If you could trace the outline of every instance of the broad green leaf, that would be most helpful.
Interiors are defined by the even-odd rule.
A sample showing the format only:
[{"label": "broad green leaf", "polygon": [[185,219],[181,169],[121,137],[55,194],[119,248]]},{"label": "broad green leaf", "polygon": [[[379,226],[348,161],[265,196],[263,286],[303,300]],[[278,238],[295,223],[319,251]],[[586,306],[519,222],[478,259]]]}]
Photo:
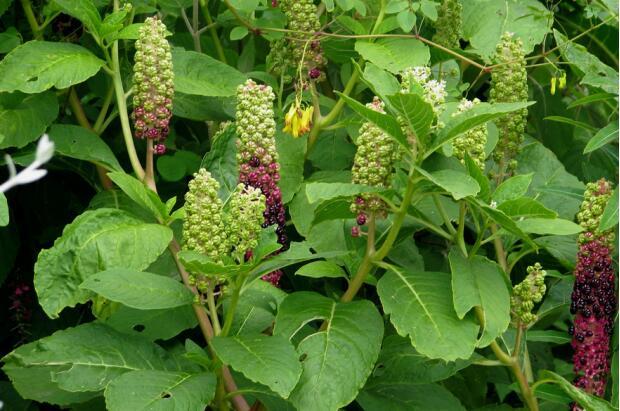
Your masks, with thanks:
[{"label": "broad green leaf", "polygon": [[399,334],[404,337],[409,336],[413,345],[418,352],[430,358],[438,358],[448,361],[470,358],[476,346],[479,326],[475,322],[471,314],[462,319],[458,318],[452,305],[445,303],[453,300],[449,275],[445,273],[433,272],[407,272],[392,266],[377,283],[377,290],[385,312],[390,315],[390,319]]},{"label": "broad green leaf", "polygon": [[179,117],[197,121],[206,121],[211,120],[224,122],[234,120],[235,116],[235,100],[228,97],[214,97],[200,96],[177,92],[176,91],[173,100],[173,115]]},{"label": "broad green leaf", "polygon": [[228,125],[223,131],[217,134],[215,139],[212,143],[210,151],[204,157],[202,161],[201,167],[207,169],[211,174],[220,184],[219,197],[223,199],[227,199],[235,189],[238,183],[239,176],[236,157],[237,149],[236,143],[237,137],[234,125]]},{"label": "broad green leaf", "polygon": [[191,175],[199,170],[202,158],[193,152],[184,150],[177,150],[171,155],[160,156],[157,160],[157,170],[163,179],[167,181],[175,182],[180,180],[187,175]]},{"label": "broad green leaf", "polygon": [[306,195],[310,203],[314,203],[320,201],[330,200],[335,198],[346,197],[350,197],[359,194],[369,192],[376,192],[384,190],[386,188],[368,186],[364,185],[349,183],[335,183],[313,182],[311,183],[306,183]]},{"label": "broad green leaf", "polygon": [[573,276],[566,276],[570,278],[564,278],[550,285],[546,295],[540,307],[536,313],[539,319],[539,320],[554,313],[563,312],[567,312],[571,301],[571,295],[573,290],[574,282]]},{"label": "broad green leaf", "polygon": [[230,365],[235,370],[244,374],[248,379],[265,385],[286,399],[296,385],[302,372],[299,357],[294,347],[288,339],[278,335],[272,336],[257,334],[255,335],[240,335],[229,337],[215,337],[211,342],[214,350],[223,363]]},{"label": "broad green leaf", "polygon": [[112,301],[119,302],[128,307],[144,310],[165,309],[192,304],[194,295],[181,283],[173,279],[164,276],[122,268],[116,268],[97,273],[88,277],[79,287],[92,291]]},{"label": "broad green leaf", "polygon": [[11,92],[17,90],[27,93],[38,93],[53,87],[63,89],[82,82],[95,75],[105,63],[84,47],[66,42],[52,42],[32,40],[12,50],[0,63],[0,91],[6,91]]},{"label": "broad green leaf", "polygon": [[612,411],[616,409],[607,401],[603,399],[587,393],[584,391],[576,387],[570,382],[563,377],[553,372],[546,370],[544,370],[541,375],[541,379],[552,379],[556,385],[557,384],[576,402],[586,410],[607,411]]},{"label": "broad green leaf", "polygon": [[352,200],[349,198],[337,198],[321,202],[314,211],[314,218],[312,221],[312,225],[316,225],[324,221],[339,219],[347,219],[356,217],[351,210],[351,204]]},{"label": "broad green leaf", "polygon": [[608,93],[618,94],[618,71],[599,60],[596,56],[592,54],[582,45],[571,41],[557,30],[554,30],[554,36],[559,50],[567,63],[571,65],[571,68],[583,76],[580,83],[599,88]]},{"label": "broad green leaf", "polygon": [[528,330],[526,333],[526,337],[527,341],[538,342],[543,342],[562,345],[563,344],[567,344],[571,342],[571,337],[568,333],[564,331],[546,330]]},{"label": "broad green leaf", "polygon": [[475,179],[467,174],[453,170],[445,169],[430,173],[418,168],[418,171],[432,182],[450,193],[456,201],[469,196],[475,197],[480,190],[480,187]]},{"label": "broad green leaf", "polygon": [[496,188],[491,198],[498,204],[502,203],[509,200],[513,200],[521,198],[525,196],[532,181],[533,173],[514,176],[503,182]]},{"label": "broad green leaf", "polygon": [[212,400],[215,394],[216,382],[215,374],[205,373],[192,374],[184,372],[161,371],[157,370],[138,370],[126,373],[115,379],[108,385],[105,391],[106,408],[110,411],[157,411],[172,410],[203,411]]},{"label": "broad green leaf", "polygon": [[123,192],[139,205],[150,211],[155,218],[161,221],[165,220],[168,214],[166,207],[157,194],[148,188],[147,188],[145,184],[133,177],[123,172],[109,172],[108,176]]},{"label": "broad green leaf", "polygon": [[397,74],[410,67],[421,66],[425,65],[429,62],[430,54],[428,47],[418,40],[414,39],[407,39],[390,38],[386,39],[381,39],[373,43],[361,40],[356,41],[355,46],[355,50],[366,60],[371,62],[380,68],[384,69],[394,74]]},{"label": "broad green leaf", "polygon": [[618,202],[618,188],[616,187],[611,196],[606,206],[601,218],[598,230],[601,231],[605,231],[611,229],[618,224],[619,217],[618,216],[619,209]]},{"label": "broad green leaf", "polygon": [[584,230],[580,225],[576,224],[571,221],[557,218],[556,219],[538,218],[531,218],[515,222],[521,230],[527,233],[561,235],[569,235],[576,234]]},{"label": "broad green leaf", "polygon": [[592,152],[598,149],[611,142],[618,140],[619,122],[616,120],[598,131],[588,142],[583,152],[585,154]]},{"label": "broad green leaf", "polygon": [[363,76],[362,76],[365,81],[372,89],[376,95],[381,97],[384,96],[392,95],[400,91],[401,87],[395,76],[372,63],[368,62],[364,67]]},{"label": "broad green leaf", "polygon": [[102,23],[100,15],[94,2],[90,0],[53,0],[53,4],[59,7],[62,12],[71,16],[82,22],[87,29],[96,37],[99,35],[99,30]]},{"label": "broad green leaf", "polygon": [[40,340],[21,346],[4,357],[3,371],[8,375],[14,386],[23,398],[60,405],[67,405],[74,402],[80,402],[91,397],[93,393],[102,391],[108,383],[126,372],[138,370],[177,370],[178,366],[163,348],[140,337],[123,334],[107,326],[96,323],[87,323],[76,327],[62,330]]},{"label": "broad green leaf", "polygon": [[503,212],[508,216],[512,218],[527,217],[549,218],[552,219],[557,217],[557,213],[547,208],[539,202],[529,197],[522,197],[505,201],[498,205],[497,209]]},{"label": "broad green leaf", "polygon": [[285,292],[265,281],[254,281],[244,288],[234,314],[230,335],[255,334],[261,333],[272,326],[280,303],[287,295]]},{"label": "broad green leaf", "polygon": [[9,221],[9,212],[8,203],[6,197],[4,193],[0,192],[0,227],[3,227],[8,225]]},{"label": "broad green leaf", "polygon": [[329,261],[316,261],[307,264],[298,269],[295,273],[295,275],[299,275],[307,277],[316,278],[346,278],[346,275],[343,269],[338,265],[333,262]]},{"label": "broad green leaf", "polygon": [[470,176],[472,176],[478,183],[480,187],[480,192],[478,195],[478,197],[485,201],[490,201],[491,188],[489,178],[485,174],[476,164],[466,152],[465,157],[465,165]]},{"label": "broad green leaf", "polygon": [[306,151],[307,141],[306,137],[293,138],[291,135],[278,131],[276,137],[276,147],[279,155],[280,169],[280,180],[278,185],[282,193],[282,202],[285,204],[291,200],[303,181],[304,162]]},{"label": "broad green leaf", "polygon": [[394,384],[378,384],[365,387],[360,393],[357,400],[362,407],[364,411],[427,411],[431,410],[436,411],[464,411],[466,410],[457,398],[447,389],[438,384],[417,384],[404,380]]},{"label": "broad green leaf", "polygon": [[469,41],[473,50],[488,60],[494,54],[496,45],[503,33],[508,32],[514,33],[516,37],[522,40],[525,54],[529,54],[535,46],[543,41],[546,34],[550,31],[554,20],[553,13],[542,4],[535,0],[508,0],[499,2],[492,0],[468,0],[463,3],[463,38]]},{"label": "broad green leaf", "polygon": [[543,236],[535,239],[536,244],[543,248],[557,260],[564,267],[569,270],[574,270],[578,248],[576,236]]},{"label": "broad green leaf", "polygon": [[396,140],[405,150],[410,151],[409,144],[406,137],[403,133],[396,119],[389,115],[381,113],[367,107],[356,100],[338,92],[336,92],[347,104],[353,110],[366,120],[371,122]]},{"label": "broad green leaf", "polygon": [[536,245],[528,235],[507,215],[502,211],[480,201],[472,200],[470,203],[480,208],[482,212],[489,217],[503,229],[515,235],[531,247],[537,249]]},{"label": "broad green leaf", "polygon": [[307,292],[296,292],[288,296],[281,304],[279,308],[273,333],[291,339],[304,325],[316,320],[323,320],[327,322],[327,327],[305,337],[298,345],[297,351],[301,358],[303,370],[298,384],[290,395],[289,399],[297,409],[306,410],[312,409],[329,410],[338,410],[353,401],[371,372],[380,350],[383,333],[383,322],[375,306],[369,301],[357,301],[346,303],[339,303],[315,293]]},{"label": "broad green leaf", "polygon": [[13,93],[0,93],[0,129],[4,139],[0,138],[0,149],[11,147],[15,147],[20,148],[37,139],[44,133],[47,128],[56,118],[58,114],[58,104],[56,96],[52,92],[48,92],[32,95],[26,95],[19,92]]},{"label": "broad green leaf", "polygon": [[187,329],[194,328],[197,324],[197,320],[193,309],[189,306],[182,306],[172,309],[140,310],[124,306],[120,306],[111,316],[105,319],[105,324],[117,330],[126,334],[132,334],[141,336],[152,341],[160,339],[167,340],[177,335],[181,332]]},{"label": "broad green leaf", "polygon": [[156,224],[148,224],[120,210],[103,208],[83,213],[64,229],[61,237],[56,240],[52,248],[41,250],[34,268],[34,283],[40,305],[50,318],[56,318],[64,307],[71,307],[89,300],[95,294],[83,289],[79,289],[79,285],[89,276],[98,272],[114,268],[123,268],[139,270],[145,269],[166,249],[172,238],[172,232],[169,228]]},{"label": "broad green leaf", "polygon": [[434,119],[434,113],[431,105],[425,101],[421,96],[414,94],[406,93],[398,93],[387,97],[390,103],[401,115],[409,129],[422,141],[426,141],[432,123]]},{"label": "broad green leaf", "polygon": [[525,108],[536,102],[519,102],[517,103],[481,103],[476,105],[472,108],[447,120],[445,126],[437,135],[430,148],[426,152],[424,156],[425,158],[429,156],[443,145],[450,141],[459,135],[473,128],[500,117],[508,113]]},{"label": "broad green leaf", "polygon": [[193,250],[181,250],[178,254],[179,259],[187,270],[194,273],[199,273],[208,276],[223,275],[231,277],[249,269],[249,265],[237,265],[231,262],[232,260],[227,264],[216,262],[204,254]]},{"label": "broad green leaf", "polygon": [[193,95],[208,96],[233,96],[236,92],[237,86],[244,82],[246,78],[244,75],[232,67],[217,60],[205,54],[192,51],[187,51],[180,48],[174,48],[172,52],[173,61],[175,92],[179,92]]},{"label": "broad green leaf", "polygon": [[505,275],[497,264],[481,256],[464,257],[460,251],[452,249],[449,255],[449,260],[452,273],[452,288],[454,308],[458,317],[462,319],[472,308],[479,307],[483,310],[484,323],[483,332],[478,343],[478,347],[485,347],[493,341],[507,329],[510,322],[510,293],[504,280]]},{"label": "broad green leaf", "polygon": [[12,1],[13,0],[0,0],[0,16],[2,16],[7,10],[11,5]]},{"label": "broad green leaf", "polygon": [[122,168],[109,146],[95,133],[80,126],[72,125],[54,124],[50,129],[48,133],[55,146],[55,152],[68,157],[91,162],[102,166],[111,171],[122,171]]},{"label": "broad green leaf", "polygon": [[407,9],[402,11],[397,14],[397,20],[399,24],[401,29],[406,33],[411,31],[415,25],[416,21],[416,13],[411,10]]},{"label": "broad green leaf", "polygon": [[[20,34],[17,31],[15,27],[8,27],[4,32],[0,33],[0,53],[4,54],[8,53],[23,42]],[[0,13],[2,8],[1,4],[3,2],[0,1]]]},{"label": "broad green leaf", "polygon": [[563,165],[550,150],[536,142],[523,147],[521,154],[517,158],[518,162],[516,174],[520,175],[533,173],[533,178],[529,190],[528,196],[533,197],[546,207],[557,212],[560,217],[572,220],[579,208],[585,187],[576,177],[568,173]]}]

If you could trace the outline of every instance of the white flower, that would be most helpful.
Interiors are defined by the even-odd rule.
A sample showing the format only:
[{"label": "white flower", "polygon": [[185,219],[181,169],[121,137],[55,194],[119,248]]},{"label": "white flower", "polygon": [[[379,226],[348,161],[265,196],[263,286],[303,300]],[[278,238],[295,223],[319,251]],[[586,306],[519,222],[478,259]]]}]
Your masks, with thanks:
[{"label": "white flower", "polygon": [[47,171],[39,168],[41,166],[52,158],[54,150],[54,143],[50,141],[48,135],[44,134],[40,139],[38,143],[35,156],[35,161],[18,173],[12,159],[9,155],[5,155],[5,160],[9,169],[10,177],[6,182],[0,185],[0,192],[5,192],[15,186],[30,183],[40,179],[46,175]]},{"label": "white flower", "polygon": [[490,206],[491,208],[496,209],[497,207],[497,202],[493,200],[492,202],[491,200]]}]

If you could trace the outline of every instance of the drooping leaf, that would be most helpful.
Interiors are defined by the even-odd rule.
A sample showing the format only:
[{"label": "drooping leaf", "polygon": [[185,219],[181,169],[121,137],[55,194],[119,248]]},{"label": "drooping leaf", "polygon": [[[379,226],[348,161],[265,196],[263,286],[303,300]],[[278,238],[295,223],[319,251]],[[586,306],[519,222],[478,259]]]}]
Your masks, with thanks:
[{"label": "drooping leaf", "polygon": [[588,410],[613,411],[615,408],[607,401],[603,399],[587,393],[584,391],[576,387],[570,382],[563,377],[553,372],[546,370],[544,370],[541,375],[542,378],[547,378],[553,380],[555,384],[557,384],[576,402],[581,406]]},{"label": "drooping leaf", "polygon": [[299,357],[294,347],[288,339],[278,335],[270,336],[260,334],[250,335],[246,334],[228,337],[215,337],[211,342],[215,351],[220,359],[237,371],[242,373],[251,380],[265,385],[286,399],[296,385],[302,372]]},{"label": "drooping leaf", "polygon": [[515,235],[531,247],[535,249],[537,248],[536,244],[532,240],[509,216],[499,209],[491,206],[480,201],[472,201],[470,203],[480,208],[480,210],[490,218],[502,228]]},{"label": "drooping leaf", "polygon": [[204,157],[202,161],[201,167],[206,168],[211,174],[220,184],[219,194],[220,198],[227,199],[237,186],[239,177],[236,158],[237,148],[236,143],[237,137],[234,125],[229,125],[221,132],[212,144],[211,149]]},{"label": "drooping leaf", "polygon": [[609,124],[603,128],[598,131],[588,142],[583,152],[586,154],[594,151],[598,149],[611,142],[618,140],[618,133],[619,127],[618,120]]},{"label": "drooping leaf", "polygon": [[408,272],[392,266],[378,282],[377,290],[385,312],[390,314],[390,319],[400,336],[409,336],[413,345],[418,352],[430,358],[440,358],[447,361],[469,358],[473,352],[477,342],[478,326],[470,314],[459,320],[452,305],[445,303],[453,300],[450,282],[450,277],[447,273],[423,272]]},{"label": "drooping leaf", "polygon": [[157,194],[151,190],[147,188],[145,184],[133,177],[123,172],[112,172],[107,175],[122,191],[134,201],[145,209],[149,210],[156,219],[165,220],[168,214],[166,207]]},{"label": "drooping leaf", "polygon": [[611,196],[606,206],[602,216],[598,230],[601,231],[605,231],[611,229],[618,224],[618,214],[619,210],[618,201],[618,188],[616,187]]},{"label": "drooping leaf", "polygon": [[316,278],[346,278],[346,275],[343,269],[338,265],[333,262],[329,261],[316,261],[307,264],[298,269],[295,273],[295,275],[299,275],[307,277]]},{"label": "drooping leaf", "polygon": [[55,319],[63,308],[86,302],[93,296],[92,292],[79,288],[80,284],[89,276],[98,272],[114,268],[145,269],[165,250],[172,238],[172,232],[169,228],[155,224],[147,224],[125,212],[114,209],[101,208],[83,213],[64,229],[62,236],[56,240],[52,248],[41,251],[35,266],[34,282],[40,304],[48,316]]},{"label": "drooping leaf", "polygon": [[91,162],[102,166],[111,171],[122,171],[122,168],[109,146],[95,133],[82,127],[71,125],[54,124],[50,129],[48,133],[55,146],[55,152],[68,157]]},{"label": "drooping leaf", "polygon": [[0,133],[4,138],[0,138],[0,149],[11,147],[15,147],[20,148],[37,139],[44,133],[47,128],[57,117],[59,108],[56,96],[50,92],[32,95],[27,95],[17,92],[13,93],[0,93]]},{"label": "drooping leaf", "polygon": [[106,406],[109,411],[119,411],[174,410],[203,411],[215,396],[216,382],[215,374],[203,372],[205,373],[192,374],[180,371],[138,370],[126,373],[115,379],[108,385],[105,391]]},{"label": "drooping leaf", "polygon": [[26,93],[39,93],[53,87],[63,89],[82,82],[95,75],[105,63],[84,47],[66,42],[52,42],[32,40],[12,50],[0,63],[0,91],[6,92],[19,91]]},{"label": "drooping leaf", "polygon": [[505,201],[498,205],[497,209],[503,212],[508,216],[512,218],[526,217],[531,218],[537,217],[542,218],[552,219],[557,217],[557,213],[547,208],[539,202],[529,197],[521,197]]},{"label": "drooping leaf", "polygon": [[231,96],[235,94],[237,86],[244,82],[246,77],[234,68],[215,59],[206,54],[192,51],[187,51],[180,48],[174,48],[172,52],[173,62],[175,91],[188,94],[195,95],[216,97],[217,96]]},{"label": "drooping leaf", "polygon": [[133,334],[141,336],[152,341],[160,339],[167,340],[175,336],[184,330],[192,328],[197,325],[197,320],[194,312],[191,307],[186,305],[171,309],[142,310],[121,306],[109,317],[105,319],[105,323],[111,327],[126,334]]},{"label": "drooping leaf", "polygon": [[454,249],[449,253],[449,258],[452,275],[452,290],[454,307],[458,317],[463,318],[473,307],[479,307],[483,310],[484,326],[483,331],[477,346],[484,347],[493,341],[507,329],[510,322],[510,293],[506,285],[505,275],[497,264],[481,256],[464,257],[460,251]]},{"label": "drooping leaf", "polygon": [[99,30],[102,23],[101,17],[94,2],[87,0],[53,0],[53,4],[60,8],[62,12],[71,16],[82,22],[87,29],[95,36],[99,36]]},{"label": "drooping leaf", "polygon": [[394,74],[397,74],[410,67],[421,66],[426,65],[430,58],[429,48],[417,39],[400,39],[392,38],[390,39],[381,39],[373,43],[361,40],[356,41],[355,46],[355,50],[366,60],[371,62],[380,68],[384,69]]},{"label": "drooping leaf", "polygon": [[119,302],[128,307],[144,310],[164,309],[177,307],[192,304],[194,296],[185,286],[178,281],[164,276],[122,268],[115,268],[90,275],[79,287],[92,291],[112,301]]},{"label": "drooping leaf", "polygon": [[339,303],[315,293],[305,292],[296,292],[288,296],[281,304],[276,319],[274,335],[281,335],[289,339],[293,337],[303,325],[318,319],[325,320],[327,324],[326,328],[313,333],[302,340],[297,347],[297,352],[301,356],[303,371],[298,384],[288,398],[299,409],[338,410],[354,400],[370,373],[379,353],[383,334],[383,321],[373,304],[368,301],[358,301],[346,303]]}]

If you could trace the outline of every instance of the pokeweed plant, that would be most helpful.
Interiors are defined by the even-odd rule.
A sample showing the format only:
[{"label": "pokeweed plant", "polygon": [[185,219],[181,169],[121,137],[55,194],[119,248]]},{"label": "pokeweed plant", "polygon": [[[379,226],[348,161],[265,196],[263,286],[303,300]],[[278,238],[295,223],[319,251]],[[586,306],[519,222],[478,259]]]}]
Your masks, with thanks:
[{"label": "pokeweed plant", "polygon": [[0,1],[0,148],[7,151],[8,178],[0,187],[0,280],[5,301],[0,402],[6,409],[171,410],[426,410],[556,409],[613,410],[618,406],[617,268],[618,185],[617,12],[611,2],[367,0],[217,0],[133,1]]}]

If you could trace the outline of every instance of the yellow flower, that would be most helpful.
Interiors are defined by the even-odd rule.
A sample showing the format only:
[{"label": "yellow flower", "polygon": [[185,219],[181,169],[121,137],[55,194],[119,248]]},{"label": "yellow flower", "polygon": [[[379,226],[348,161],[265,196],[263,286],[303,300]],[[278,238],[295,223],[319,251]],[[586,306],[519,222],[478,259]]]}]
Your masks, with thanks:
[{"label": "yellow flower", "polygon": [[551,95],[554,95],[556,90],[556,83],[557,79],[554,75],[551,79],[551,83],[550,92]]},{"label": "yellow flower", "polygon": [[567,76],[565,71],[563,71],[559,79],[559,89],[564,89],[566,86],[566,80]]},{"label": "yellow flower", "polygon": [[314,108],[312,106],[304,108],[297,102],[291,106],[285,117],[285,126],[283,131],[287,132],[296,138],[311,130],[312,125],[312,120]]}]

